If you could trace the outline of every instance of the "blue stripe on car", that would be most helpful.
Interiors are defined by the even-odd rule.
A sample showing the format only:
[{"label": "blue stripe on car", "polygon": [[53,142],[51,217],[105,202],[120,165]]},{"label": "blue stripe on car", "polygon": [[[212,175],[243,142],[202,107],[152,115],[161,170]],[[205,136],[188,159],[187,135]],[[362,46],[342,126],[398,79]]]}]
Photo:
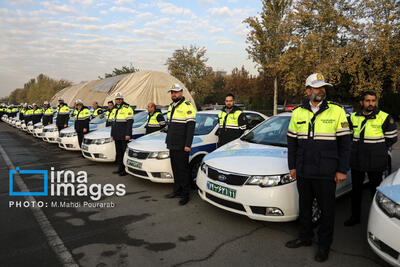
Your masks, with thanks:
[{"label": "blue stripe on car", "polygon": [[191,148],[190,155],[194,155],[196,153],[200,151],[209,153],[215,150],[217,146],[216,142],[211,144],[209,144],[198,146],[196,146]]}]

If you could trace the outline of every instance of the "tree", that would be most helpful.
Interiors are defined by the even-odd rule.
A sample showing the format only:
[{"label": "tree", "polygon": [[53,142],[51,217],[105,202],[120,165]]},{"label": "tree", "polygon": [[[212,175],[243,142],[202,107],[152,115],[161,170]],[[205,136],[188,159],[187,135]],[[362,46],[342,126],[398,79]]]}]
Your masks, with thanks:
[{"label": "tree", "polygon": [[202,102],[204,99],[211,91],[213,83],[213,69],[205,64],[209,60],[205,55],[207,50],[203,47],[200,48],[192,45],[189,47],[183,47],[174,51],[172,57],[168,58],[165,64],[167,67],[170,74],[180,80],[194,96],[197,102]]},{"label": "tree", "polygon": [[281,57],[289,43],[290,37],[292,34],[291,20],[290,19],[289,13],[292,2],[291,0],[262,0],[262,11],[260,14],[260,18],[256,17],[250,17],[243,21],[247,24],[250,31],[247,37],[247,42],[249,45],[246,50],[253,61],[258,64],[260,69],[264,74],[268,74],[272,76],[274,80],[274,103],[273,114],[277,115],[278,91],[278,81],[280,73],[279,63]]},{"label": "tree", "polygon": [[[130,65],[131,66],[122,66],[120,69],[116,68],[115,67],[112,73],[106,73],[104,74],[104,78],[107,78],[116,76],[124,74],[134,73],[139,71],[139,69],[135,68],[131,62]],[[100,76],[97,78],[102,79],[104,79]]]}]

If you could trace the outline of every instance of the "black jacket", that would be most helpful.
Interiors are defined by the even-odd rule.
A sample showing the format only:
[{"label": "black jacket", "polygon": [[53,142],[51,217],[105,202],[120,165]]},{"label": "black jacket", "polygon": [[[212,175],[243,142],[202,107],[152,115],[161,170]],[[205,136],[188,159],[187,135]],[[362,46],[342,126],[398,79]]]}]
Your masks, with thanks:
[{"label": "black jacket", "polygon": [[[157,131],[160,130],[166,126],[165,120],[163,115],[161,113],[157,115],[157,118],[156,118],[160,125],[160,127],[148,127],[147,125],[149,122],[151,118],[154,113],[149,116],[145,127],[146,131],[145,135],[146,134],[149,134]],[[156,109],[155,112],[162,112],[158,109]]]},{"label": "black jacket", "polygon": [[[353,141],[351,149],[351,159],[350,164],[351,168],[356,170],[363,171],[382,171],[386,170],[388,162],[388,150],[391,146],[397,142],[397,137],[396,124],[393,118],[389,114],[382,125],[383,134],[396,132],[395,136],[392,134],[388,134],[388,136],[385,136],[385,142],[377,143],[364,143],[364,130],[360,134],[360,141]],[[360,110],[356,112],[356,116],[364,116],[365,118],[364,122],[371,119],[375,119],[377,114],[382,111],[375,109],[371,114],[367,115],[363,115],[362,111]],[[353,123],[349,117],[350,128],[353,129]]]},{"label": "black jacket", "polygon": [[[247,127],[247,118],[244,113],[241,113],[238,118],[237,117],[239,129],[226,128],[226,120],[229,114],[236,112],[237,110],[241,110],[238,106],[233,106],[230,112],[226,115],[223,123],[223,127],[218,129],[217,132],[218,138],[219,136],[218,143],[218,147],[222,146],[227,143],[228,143],[238,138],[243,134]],[[221,111],[226,113],[226,105]]]},{"label": "black jacket", "polygon": [[186,102],[183,96],[182,99],[174,106],[172,106],[170,117],[168,121],[168,128],[166,140],[167,148],[171,150],[182,150],[186,147],[191,147],[193,139],[195,127],[195,121],[190,120],[185,123],[179,123],[171,121],[176,108],[177,108],[181,105],[191,105],[191,102]]},{"label": "black jacket", "polygon": [[[111,136],[116,140],[125,140],[126,135],[127,136],[131,136],[132,138],[132,131],[133,119],[129,119],[128,121],[122,122],[113,121],[111,125]],[[131,106],[124,102],[120,105],[115,105],[114,109],[116,109],[114,119],[117,117],[119,110],[123,107],[127,108]]]},{"label": "black jacket", "polygon": [[49,108],[45,109],[43,109],[43,117],[42,121],[44,126],[48,125],[53,123],[53,114],[49,115],[45,115],[45,111]]},{"label": "black jacket", "polygon": [[[71,115],[67,114],[61,114],[63,115],[57,114],[56,123],[57,126],[64,126],[66,123],[68,126],[69,116]],[[63,106],[67,106],[67,104],[65,103],[62,104],[57,106],[59,107]]]},{"label": "black jacket", "polygon": [[[90,115],[86,119],[80,120],[77,119],[80,113],[81,112],[86,109],[88,110],[89,109],[85,106],[83,106],[81,110],[79,110],[76,116],[76,118],[74,124],[75,131],[78,133],[83,133],[83,129],[86,128],[87,130],[86,134],[87,133],[89,132],[89,129]],[[88,113],[90,114],[90,112]]]},{"label": "black jacket", "polygon": [[[317,140],[311,137],[310,125],[308,128],[309,129],[307,139],[303,139],[292,137],[288,134],[287,138],[288,154],[288,163],[290,171],[291,170],[296,168],[297,178],[320,179],[333,179],[336,172],[347,173],[349,166],[351,139],[351,134],[348,134],[336,137],[336,140]],[[330,108],[328,105],[327,101],[323,101],[318,112],[314,114],[314,118]],[[312,112],[309,100],[295,109],[300,108],[306,109]],[[302,123],[302,121],[298,121],[297,123]]]},{"label": "black jacket", "polygon": [[[42,114],[33,114],[32,117],[32,121],[33,125],[41,121],[42,116],[44,115]],[[41,108],[38,108],[35,110],[39,109]]]}]

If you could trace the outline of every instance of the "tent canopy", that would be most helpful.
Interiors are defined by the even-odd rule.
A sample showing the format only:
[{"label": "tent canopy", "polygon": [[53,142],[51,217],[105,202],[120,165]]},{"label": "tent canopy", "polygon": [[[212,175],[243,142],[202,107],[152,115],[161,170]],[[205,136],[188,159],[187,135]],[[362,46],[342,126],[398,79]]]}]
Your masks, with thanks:
[{"label": "tent canopy", "polygon": [[191,101],[193,105],[196,105],[191,95],[182,82],[167,73],[156,71],[141,71],[130,74],[119,82],[111,92],[107,96],[103,105],[106,105],[109,100],[114,100],[114,96],[116,92],[121,92],[124,96],[124,101],[141,109],[145,109],[150,101],[158,105],[169,105],[171,102],[171,98],[168,91],[171,86],[176,83],[182,86],[184,89],[183,93],[186,99]]}]

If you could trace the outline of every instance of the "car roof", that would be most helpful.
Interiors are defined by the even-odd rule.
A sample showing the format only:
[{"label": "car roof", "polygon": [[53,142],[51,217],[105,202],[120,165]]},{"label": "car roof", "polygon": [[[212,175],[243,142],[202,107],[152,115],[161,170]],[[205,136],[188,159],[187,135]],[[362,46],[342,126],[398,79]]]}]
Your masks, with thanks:
[{"label": "car roof", "polygon": [[283,116],[290,117],[291,117],[292,113],[290,112],[285,112],[281,113],[275,116],[282,116],[285,117]]}]

